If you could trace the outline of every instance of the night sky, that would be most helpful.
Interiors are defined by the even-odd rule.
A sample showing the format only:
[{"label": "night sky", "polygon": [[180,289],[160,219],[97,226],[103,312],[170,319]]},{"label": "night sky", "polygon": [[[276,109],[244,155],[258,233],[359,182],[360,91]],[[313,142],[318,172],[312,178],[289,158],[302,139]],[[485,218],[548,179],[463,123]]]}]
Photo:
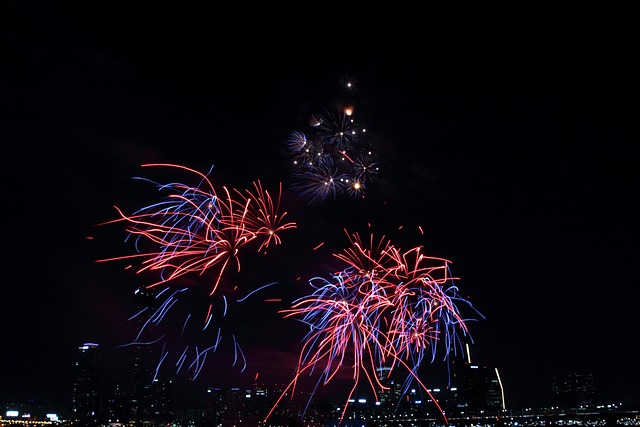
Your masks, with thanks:
[{"label": "night sky", "polygon": [[[249,365],[240,373],[229,349],[220,350],[195,381],[183,385],[182,400],[206,386],[250,382],[256,373],[275,381],[288,382],[305,328],[276,313],[307,291],[305,278],[330,272],[332,251],[347,244],[344,228],[402,238],[400,245],[424,247],[425,253],[450,260],[461,292],[485,318],[469,324],[474,343],[470,352],[476,362],[500,369],[508,407],[545,405],[554,373],[591,372],[596,380],[598,403],[640,404],[637,333],[639,290],[637,124],[637,27],[622,4],[513,7],[506,4],[379,9],[279,9],[275,6],[229,6],[104,2],[59,7],[21,2],[11,10],[3,60],[3,119],[4,281],[0,328],[3,344],[0,402],[36,399],[68,406],[71,400],[71,376],[76,348],[85,341],[99,342],[112,362],[107,370],[110,379],[124,376],[118,346],[131,339],[131,325],[125,320],[135,312],[132,290],[145,281],[119,263],[96,263],[96,259],[132,253],[121,226],[95,227],[118,216],[113,205],[130,213],[159,199],[158,189],[133,177],[152,177],[163,183],[178,179],[170,170],[142,170],[146,163],[174,163],[207,172],[213,165],[212,180],[233,188],[249,188],[256,179],[274,191],[283,183],[282,207],[298,228],[281,233],[283,244],[270,249],[265,257],[247,254],[236,282],[248,289],[277,281],[265,294],[282,298],[282,302],[236,304],[224,327],[237,333]],[[283,148],[292,131],[307,129],[310,114],[332,108],[345,93],[340,84],[347,77],[358,81],[351,96],[380,149],[380,174],[363,199],[341,197],[310,207],[291,191],[291,167]]]}]

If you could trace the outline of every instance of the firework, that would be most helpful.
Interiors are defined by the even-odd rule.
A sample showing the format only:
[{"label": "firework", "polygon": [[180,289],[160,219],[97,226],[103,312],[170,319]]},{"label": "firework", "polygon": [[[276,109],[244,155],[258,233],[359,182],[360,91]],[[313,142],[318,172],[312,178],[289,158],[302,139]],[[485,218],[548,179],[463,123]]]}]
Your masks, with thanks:
[{"label": "firework", "polygon": [[[159,189],[170,192],[162,202],[147,206],[132,215],[127,215],[117,208],[120,218],[100,225],[122,222],[127,224],[127,232],[136,238],[136,254],[99,260],[99,262],[130,259],[141,260],[138,273],[145,271],[158,271],[160,278],[146,287],[151,288],[191,273],[203,274],[206,270],[218,268],[218,277],[211,287],[210,296],[214,293],[227,266],[232,261],[240,271],[239,251],[259,238],[258,251],[265,249],[272,242],[280,244],[279,232],[296,227],[295,222],[285,222],[286,213],[279,213],[281,190],[275,201],[268,191],[264,190],[260,182],[254,182],[254,190],[229,190],[226,186],[216,191],[207,176],[192,169],[170,164],[152,164],[144,166],[164,166],[184,169],[194,173],[201,178],[201,182],[196,188],[180,183],[158,184]],[[151,250],[142,250],[141,238],[153,244]]]},{"label": "firework", "polygon": [[[349,103],[334,110],[327,111],[321,114],[313,114],[309,120],[310,129],[306,132],[293,131],[286,142],[287,153],[291,159],[293,177],[292,190],[302,199],[311,205],[319,204],[328,199],[334,199],[343,194],[353,197],[364,197],[366,184],[374,181],[378,174],[377,152],[368,139],[365,126],[358,120],[355,107]],[[352,79],[345,79],[343,83],[346,90],[352,93],[356,82]]]},{"label": "firework", "polygon": [[[205,331],[210,328],[216,312],[225,317],[234,288],[218,292],[221,282],[230,268],[236,273],[240,272],[240,254],[249,249],[264,253],[269,246],[281,244],[280,232],[297,227],[295,223],[286,221],[286,212],[280,212],[280,197],[282,188],[274,198],[259,181],[255,181],[251,190],[230,189],[224,186],[216,188],[206,174],[184,166],[169,164],[147,164],[142,167],[165,167],[189,172],[196,177],[197,185],[189,185],[178,182],[160,184],[149,180],[167,195],[160,201],[128,215],[116,207],[119,218],[98,225],[124,223],[129,238],[134,238],[136,253],[122,256],[102,259],[97,262],[125,260],[138,262],[137,274],[155,274],[155,279],[142,288],[146,293],[155,292],[146,307],[130,319],[138,319],[139,325],[138,334],[131,344],[154,343],[164,339],[164,335],[158,332],[161,322],[166,323],[169,313],[188,313],[178,320],[182,326],[180,336],[194,323],[196,330]],[[216,350],[220,341],[220,330],[218,329],[214,343],[204,348],[185,348],[176,365],[178,373],[185,365],[197,375],[201,369],[208,353]],[[201,285],[190,288],[180,287],[178,279],[199,278],[210,272],[213,278],[203,295]],[[234,336],[235,363],[242,354]],[[195,294],[185,309],[179,309],[180,305],[191,294]],[[150,333],[157,333],[160,338],[144,339]],[[164,362],[166,355],[164,347],[158,367]],[[197,305],[205,314],[200,314],[191,308]],[[171,292],[175,286],[179,289]]]},{"label": "firework", "polygon": [[367,245],[357,233],[352,235],[348,233],[350,246],[334,256],[346,265],[329,279],[315,278],[309,282],[314,291],[309,295],[294,301],[291,308],[280,311],[285,318],[293,317],[308,325],[309,330],[304,338],[295,375],[284,394],[294,391],[301,376],[319,370],[318,384],[326,385],[343,369],[350,366],[353,383],[344,405],[343,417],[353,393],[361,382],[365,382],[375,394],[385,389],[377,373],[384,367],[390,372],[399,369],[406,371],[405,393],[412,382],[417,382],[428,393],[427,389],[418,376],[418,371],[427,354],[433,363],[438,345],[443,347],[445,360],[449,355],[449,351],[457,345],[461,345],[460,334],[467,336],[469,331],[456,303],[471,304],[457,295],[456,278],[451,276],[448,259],[423,256],[420,246],[404,252],[387,239],[370,236]]}]

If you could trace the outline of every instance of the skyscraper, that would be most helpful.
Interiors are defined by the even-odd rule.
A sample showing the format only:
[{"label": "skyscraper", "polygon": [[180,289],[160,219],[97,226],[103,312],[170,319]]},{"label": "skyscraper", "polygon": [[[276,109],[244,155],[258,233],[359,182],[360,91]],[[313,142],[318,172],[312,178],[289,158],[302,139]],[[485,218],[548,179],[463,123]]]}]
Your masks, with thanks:
[{"label": "skyscraper", "polygon": [[463,385],[465,392],[466,400],[470,408],[477,409],[503,409],[502,387],[496,370],[488,368],[487,366],[470,364],[466,366],[465,381]]},{"label": "skyscraper", "polygon": [[105,412],[108,421],[116,423],[121,422],[128,419],[128,409],[129,399],[125,390],[122,384],[117,383],[112,386],[108,392],[108,396],[106,400],[106,405]]},{"label": "skyscraper", "polygon": [[492,369],[484,365],[472,363],[469,351],[469,344],[465,348],[466,357],[458,357],[454,359],[456,381],[459,401],[459,405],[468,407],[473,410],[498,410],[505,409],[504,392],[499,374],[497,369]]},{"label": "skyscraper", "polygon": [[[157,358],[154,354],[154,350],[152,346],[145,344],[130,345],[130,358],[131,364],[129,372],[128,395],[129,399],[128,416],[130,424],[137,425],[152,422],[168,422],[172,417],[170,408],[171,398],[171,381],[164,379],[157,371]],[[135,294],[135,301],[138,309],[142,311],[153,304],[156,294],[153,289],[139,288]],[[137,329],[141,330],[145,328],[150,331],[154,329],[152,324],[146,325],[143,316],[137,316],[135,320]]]},{"label": "skyscraper", "polygon": [[129,396],[129,421],[135,425],[142,424],[145,420],[149,420],[151,416],[151,409],[150,405],[152,397],[152,393],[151,389],[153,377],[153,368],[151,364],[150,347],[143,345],[131,346],[131,368],[129,372],[129,382],[128,386]]},{"label": "skyscraper", "polygon": [[565,373],[553,376],[551,387],[551,398],[552,404],[562,407],[577,407],[592,404],[594,399],[596,389],[593,375],[589,373]]},{"label": "skyscraper", "polygon": [[101,397],[100,393],[102,376],[100,363],[101,361],[101,352],[98,344],[92,343],[86,343],[78,348],[78,355],[75,363],[73,391],[72,396],[72,413],[74,419],[85,425],[97,424],[101,413],[100,402]]}]

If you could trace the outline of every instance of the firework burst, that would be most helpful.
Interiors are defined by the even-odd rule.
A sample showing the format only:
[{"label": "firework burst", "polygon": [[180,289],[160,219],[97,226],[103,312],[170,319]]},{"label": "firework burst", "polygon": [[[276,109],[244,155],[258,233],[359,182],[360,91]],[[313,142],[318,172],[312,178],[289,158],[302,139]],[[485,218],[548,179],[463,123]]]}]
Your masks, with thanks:
[{"label": "firework burst", "polygon": [[[169,164],[147,164],[142,167],[162,167],[185,171],[196,177],[197,185],[190,185],[177,182],[161,184],[152,181],[166,196],[159,202],[147,206],[129,215],[116,207],[119,218],[99,225],[124,223],[128,236],[134,238],[136,253],[98,260],[102,262],[123,260],[138,262],[137,274],[153,275],[155,279],[137,291],[155,295],[147,299],[150,304],[130,319],[139,321],[139,331],[131,344],[165,342],[165,334],[158,332],[161,323],[167,323],[168,313],[181,312],[181,336],[189,325],[202,332],[216,329],[211,325],[217,311],[224,318],[237,290],[228,286],[220,293],[220,285],[228,271],[239,273],[241,268],[241,253],[250,249],[265,254],[268,246],[281,244],[281,232],[297,227],[295,223],[286,221],[286,212],[280,212],[281,187],[275,197],[256,180],[252,189],[230,189],[224,186],[216,188],[207,175],[185,166]],[[203,348],[185,348],[176,364],[178,372],[186,365],[197,374],[201,370],[207,354],[217,349],[221,339],[220,329],[217,329],[212,345]],[[201,295],[202,286],[184,287],[178,279],[201,278],[206,274],[213,276],[205,295]],[[196,293],[201,314],[190,308],[178,309],[185,296]],[[237,359],[242,353],[234,336],[233,347]],[[168,353],[164,345],[159,365],[163,363]],[[150,332],[155,332],[158,338],[142,339]]]},{"label": "firework burst", "polygon": [[399,369],[406,371],[403,393],[414,381],[429,393],[418,376],[418,371],[427,354],[434,360],[438,346],[444,349],[444,358],[448,359],[450,350],[461,343],[459,335],[468,336],[467,319],[463,318],[456,303],[471,304],[457,295],[456,277],[451,276],[447,259],[423,256],[421,247],[403,251],[386,238],[376,238],[371,234],[366,243],[357,233],[349,235],[350,246],[333,255],[344,264],[342,269],[332,274],[330,279],[314,278],[309,282],[314,290],[311,294],[295,301],[290,308],[280,311],[285,318],[295,318],[308,325],[309,330],[303,341],[296,373],[283,395],[294,391],[302,375],[311,375],[319,369],[318,384],[326,385],[342,370],[350,368],[353,384],[346,399],[342,415],[344,417],[349,400],[360,383],[366,383],[375,394],[386,389],[377,373],[384,367],[388,372]]},{"label": "firework burst", "polygon": [[[366,127],[358,119],[355,108],[350,102],[334,110],[327,111],[321,114],[313,114],[308,121],[310,129],[306,132],[293,131],[286,142],[287,155],[291,157],[293,179],[292,189],[299,197],[310,205],[316,205],[344,194],[353,197],[364,197],[366,184],[373,182],[377,177],[379,170],[376,151],[367,137]],[[342,82],[345,90],[352,94],[355,86],[355,79],[346,79]]]}]

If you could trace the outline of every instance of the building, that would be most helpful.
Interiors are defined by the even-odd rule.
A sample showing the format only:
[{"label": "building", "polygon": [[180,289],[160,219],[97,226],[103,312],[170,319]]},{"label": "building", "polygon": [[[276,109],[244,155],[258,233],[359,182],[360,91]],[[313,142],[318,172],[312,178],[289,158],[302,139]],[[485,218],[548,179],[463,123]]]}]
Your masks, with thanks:
[{"label": "building", "polygon": [[108,395],[106,401],[106,414],[108,422],[115,423],[120,423],[128,419],[128,413],[129,397],[125,389],[122,384],[116,383],[108,390]]},{"label": "building", "polygon": [[454,360],[455,374],[457,394],[456,399],[458,408],[467,408],[473,411],[498,411],[506,409],[503,386],[497,368],[491,368],[486,365],[472,363],[469,351],[469,346],[466,344],[466,357],[459,357]]},{"label": "building", "polygon": [[[129,345],[130,366],[128,378],[128,382],[124,387],[128,399],[125,419],[127,419],[130,425],[145,425],[170,422],[174,417],[171,411],[172,383],[157,372],[157,356],[154,352],[154,347],[146,344]],[[156,294],[152,289],[139,288],[135,294],[136,307],[141,311],[154,303]],[[141,330],[145,327],[146,320],[143,316],[137,316],[135,320],[136,329]],[[147,325],[146,329],[152,329],[153,325]]]},{"label": "building", "polygon": [[463,384],[464,398],[469,408],[480,410],[486,410],[490,409],[499,410],[504,409],[502,388],[499,376],[497,370],[489,368],[485,365],[469,364],[465,366],[465,372]]},{"label": "building", "polygon": [[129,398],[128,418],[131,423],[138,425],[151,418],[151,409],[150,405],[152,397],[151,387],[153,378],[153,367],[151,363],[151,354],[150,347],[143,345],[131,346],[131,367],[129,374],[128,394]]},{"label": "building", "polygon": [[99,345],[94,343],[86,343],[79,347],[74,370],[72,401],[72,418],[83,425],[90,425],[98,423],[101,412],[101,394],[100,392],[102,383],[101,360],[101,353]]},{"label": "building", "polygon": [[589,373],[565,373],[556,375],[552,378],[551,391],[551,401],[552,405],[562,407],[571,407],[575,408],[580,406],[584,406],[592,404],[594,400],[596,389],[593,375]]},{"label": "building", "polygon": [[378,398],[381,406],[390,408],[394,408],[401,401],[403,393],[402,388],[402,383],[392,376],[392,369],[389,367],[378,367],[377,371],[379,383],[385,388],[379,391]]}]

